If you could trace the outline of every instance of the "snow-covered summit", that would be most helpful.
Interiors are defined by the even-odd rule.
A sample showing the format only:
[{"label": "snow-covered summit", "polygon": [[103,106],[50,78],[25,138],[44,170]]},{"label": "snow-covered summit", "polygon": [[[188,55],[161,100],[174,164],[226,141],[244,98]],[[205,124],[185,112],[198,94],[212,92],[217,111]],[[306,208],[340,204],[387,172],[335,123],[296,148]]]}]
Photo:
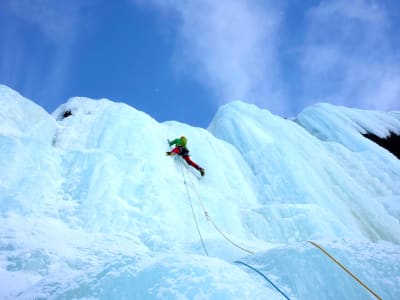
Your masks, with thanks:
[{"label": "snow-covered summit", "polygon": [[[175,122],[159,123],[151,117],[123,103],[79,97],[70,99],[51,115],[7,87],[0,86],[0,102],[9,113],[0,112],[0,298],[13,298],[184,299],[282,299],[283,295],[254,271],[232,262],[239,260],[255,267],[270,279],[291,299],[368,299],[369,293],[307,241],[317,241],[336,256],[384,299],[397,299],[400,294],[400,239],[400,167],[398,158],[361,135],[367,131],[382,136],[388,132],[398,133],[400,128],[395,113],[370,112],[320,104],[306,109],[294,120],[287,120],[250,104],[235,101],[220,108],[207,130]],[[206,176],[201,178],[178,157],[173,158],[163,155],[169,149],[166,140],[186,134],[192,159],[206,169]]]}]

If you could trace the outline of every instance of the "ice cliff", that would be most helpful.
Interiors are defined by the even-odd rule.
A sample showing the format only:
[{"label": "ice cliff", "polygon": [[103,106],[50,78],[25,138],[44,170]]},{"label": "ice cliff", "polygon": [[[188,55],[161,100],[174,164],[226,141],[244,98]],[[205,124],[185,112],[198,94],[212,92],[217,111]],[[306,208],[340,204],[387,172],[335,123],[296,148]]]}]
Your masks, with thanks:
[{"label": "ice cliff", "polygon": [[[51,114],[6,86],[0,86],[0,287],[0,299],[283,299],[283,295],[259,274],[233,261],[241,261],[255,268],[265,275],[290,299],[374,299],[373,295],[342,270],[307,240],[316,242],[334,256],[383,299],[400,299],[400,161],[397,157],[364,136],[367,132],[384,139],[390,135],[400,135],[399,113],[358,110],[321,103],[307,108],[294,119],[285,119],[250,104],[233,102],[221,107],[207,130],[172,121],[159,123],[150,116],[127,105],[104,99],[72,98]],[[165,139],[187,135],[191,158],[206,169],[206,176],[199,179],[181,159],[164,156],[169,147]]]}]

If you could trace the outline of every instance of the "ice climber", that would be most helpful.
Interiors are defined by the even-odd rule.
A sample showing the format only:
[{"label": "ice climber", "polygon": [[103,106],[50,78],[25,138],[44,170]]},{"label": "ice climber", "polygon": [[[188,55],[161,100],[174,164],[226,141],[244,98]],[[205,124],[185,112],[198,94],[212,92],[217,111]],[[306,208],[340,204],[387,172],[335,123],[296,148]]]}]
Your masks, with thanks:
[{"label": "ice climber", "polygon": [[171,146],[175,145],[175,149],[174,147],[171,151],[166,152],[166,155],[171,156],[173,156],[177,154],[181,156],[186,162],[200,172],[201,176],[204,176],[205,172],[206,171],[190,159],[189,155],[189,151],[186,147],[187,142],[187,138],[184,136],[179,137],[181,138],[177,138],[171,141],[168,140],[170,146]]}]

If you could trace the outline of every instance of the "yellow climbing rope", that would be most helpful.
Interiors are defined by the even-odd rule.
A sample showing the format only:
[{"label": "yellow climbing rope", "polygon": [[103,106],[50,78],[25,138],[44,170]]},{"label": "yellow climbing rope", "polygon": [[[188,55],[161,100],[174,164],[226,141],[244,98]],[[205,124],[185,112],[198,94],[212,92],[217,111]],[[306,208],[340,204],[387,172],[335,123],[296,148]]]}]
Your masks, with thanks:
[{"label": "yellow climbing rope", "polygon": [[211,223],[218,232],[229,242],[236,247],[250,254],[255,254],[255,252],[249,250],[239,245],[233,241],[223,233],[223,232],[216,224],[209,215],[197,190],[195,186],[191,177],[189,175],[189,179],[192,186],[203,209],[206,219],[211,222]]},{"label": "yellow climbing rope", "polygon": [[[230,243],[236,247],[250,254],[255,254],[255,252],[249,250],[239,245],[232,240],[224,234],[224,232],[220,229],[209,215],[205,206],[190,176],[188,176],[193,189],[194,190],[206,217],[207,221],[210,221],[216,230]],[[383,299],[379,296],[370,288],[358,278],[349,270],[342,264],[326,251],[323,247],[316,243],[312,241],[307,242],[311,244],[320,250],[341,268],[366,289],[375,297],[379,300]],[[207,255],[208,255],[207,251],[204,244],[198,225],[197,221],[195,218],[197,228],[204,248]],[[186,180],[184,175],[182,174],[184,178],[185,186],[186,184]],[[188,197],[190,197],[188,189],[187,191]],[[191,203],[193,215],[194,213],[193,207]]]},{"label": "yellow climbing rope", "polygon": [[[193,189],[194,190],[206,217],[207,221],[210,221],[216,230],[229,242],[236,247],[250,254],[255,254],[255,252],[249,250],[239,245],[226,236],[223,232],[216,224],[209,215],[205,206],[190,176],[188,176]],[[370,288],[358,278],[349,270],[342,264],[326,251],[323,247],[316,243],[312,241],[307,242],[311,244],[320,250],[341,268],[366,289],[374,296],[379,300],[383,299],[379,296]],[[208,255],[203,239],[201,235],[200,231],[194,212],[190,197],[189,192],[186,186],[186,190],[189,198],[192,209],[193,216],[194,216],[198,232],[202,242],[203,247],[207,255]],[[183,176],[185,185],[186,185],[186,179],[183,173],[183,168],[181,168],[182,176]]]},{"label": "yellow climbing rope", "polygon": [[377,299],[382,300],[382,298],[380,297],[371,289],[358,278],[351,272],[342,264],[337,260],[318,244],[312,241],[307,241],[311,244],[320,250],[326,255],[340,267],[346,272],[361,285],[368,290],[371,294],[377,298]]}]

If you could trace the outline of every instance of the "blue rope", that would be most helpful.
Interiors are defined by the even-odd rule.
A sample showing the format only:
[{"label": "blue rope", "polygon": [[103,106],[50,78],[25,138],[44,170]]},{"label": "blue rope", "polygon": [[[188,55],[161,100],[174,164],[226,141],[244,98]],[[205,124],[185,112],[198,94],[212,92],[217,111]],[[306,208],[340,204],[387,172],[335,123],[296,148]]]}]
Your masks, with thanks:
[{"label": "blue rope", "polygon": [[241,264],[251,269],[260,275],[266,280],[281,294],[287,299],[290,300],[290,298],[282,291],[270,280],[262,273],[260,271],[253,267],[243,262],[239,261],[235,261],[234,263]]}]

